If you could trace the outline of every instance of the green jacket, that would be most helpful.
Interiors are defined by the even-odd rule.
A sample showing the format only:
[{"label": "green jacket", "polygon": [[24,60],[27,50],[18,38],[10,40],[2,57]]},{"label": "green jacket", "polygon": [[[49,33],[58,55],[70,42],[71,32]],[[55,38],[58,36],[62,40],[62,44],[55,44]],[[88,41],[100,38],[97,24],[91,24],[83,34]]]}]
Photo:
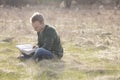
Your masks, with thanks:
[{"label": "green jacket", "polygon": [[39,49],[41,47],[50,51],[55,55],[60,58],[63,56],[63,48],[62,48],[59,36],[58,37],[57,33],[54,28],[50,27],[49,25],[45,25],[45,29],[41,32],[37,32],[38,38],[38,43]]}]

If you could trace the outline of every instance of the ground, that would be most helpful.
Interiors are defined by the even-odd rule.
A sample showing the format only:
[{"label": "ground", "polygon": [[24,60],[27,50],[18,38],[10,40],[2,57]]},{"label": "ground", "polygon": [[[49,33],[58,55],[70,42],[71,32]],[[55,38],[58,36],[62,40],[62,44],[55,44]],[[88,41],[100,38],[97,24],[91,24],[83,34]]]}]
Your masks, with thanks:
[{"label": "ground", "polygon": [[[43,6],[28,6],[21,9],[15,8],[6,7],[4,8],[0,8],[0,62],[0,80],[74,80],[120,80],[120,49],[119,51],[120,45],[120,41],[119,43],[120,37],[120,12],[119,10],[109,9],[109,10],[101,8],[99,9],[93,9],[87,8],[83,9],[81,8],[77,8],[65,9],[52,6],[51,7]],[[60,36],[64,50],[64,54],[63,58],[59,61],[53,61],[55,60],[50,61],[44,60],[38,63],[35,63],[35,62],[31,60],[23,61],[18,60],[17,57],[21,54],[15,46],[18,44],[30,43],[31,44],[36,44],[37,40],[36,32],[33,29],[30,23],[29,19],[34,12],[39,12],[43,14],[46,20],[45,20],[47,24],[53,25],[58,32]]]}]

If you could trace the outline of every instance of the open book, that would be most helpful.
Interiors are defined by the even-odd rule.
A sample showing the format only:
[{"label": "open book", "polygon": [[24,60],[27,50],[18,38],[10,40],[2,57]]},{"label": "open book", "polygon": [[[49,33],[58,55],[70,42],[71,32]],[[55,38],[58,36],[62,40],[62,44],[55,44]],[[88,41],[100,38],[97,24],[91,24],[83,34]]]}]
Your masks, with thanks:
[{"label": "open book", "polygon": [[24,44],[20,45],[16,45],[16,49],[17,47],[20,51],[20,52],[25,54],[28,55],[34,52],[35,52],[36,48],[33,49],[33,46],[30,44]]}]

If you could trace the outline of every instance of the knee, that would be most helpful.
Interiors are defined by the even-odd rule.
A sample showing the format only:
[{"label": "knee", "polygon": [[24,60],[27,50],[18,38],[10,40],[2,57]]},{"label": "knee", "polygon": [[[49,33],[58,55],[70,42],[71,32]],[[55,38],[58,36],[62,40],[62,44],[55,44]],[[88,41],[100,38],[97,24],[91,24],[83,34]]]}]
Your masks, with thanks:
[{"label": "knee", "polygon": [[40,48],[36,49],[35,53],[43,53],[44,52],[44,48]]},{"label": "knee", "polygon": [[40,58],[41,60],[42,56],[42,51],[44,51],[40,48],[38,48],[37,50],[36,48],[35,55],[34,53],[33,58],[35,61],[39,61]]},{"label": "knee", "polygon": [[41,48],[37,48],[39,49],[36,49],[34,56],[37,55],[37,56],[41,54],[43,51],[43,49]]}]

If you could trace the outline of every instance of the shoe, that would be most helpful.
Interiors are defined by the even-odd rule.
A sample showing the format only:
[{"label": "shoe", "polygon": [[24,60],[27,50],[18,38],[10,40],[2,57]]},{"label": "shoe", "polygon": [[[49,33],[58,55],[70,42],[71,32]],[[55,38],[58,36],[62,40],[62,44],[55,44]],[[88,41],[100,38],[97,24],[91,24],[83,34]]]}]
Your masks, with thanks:
[{"label": "shoe", "polygon": [[29,57],[31,56],[27,56],[21,55],[16,58],[22,60],[20,61],[24,61],[31,58]]}]

